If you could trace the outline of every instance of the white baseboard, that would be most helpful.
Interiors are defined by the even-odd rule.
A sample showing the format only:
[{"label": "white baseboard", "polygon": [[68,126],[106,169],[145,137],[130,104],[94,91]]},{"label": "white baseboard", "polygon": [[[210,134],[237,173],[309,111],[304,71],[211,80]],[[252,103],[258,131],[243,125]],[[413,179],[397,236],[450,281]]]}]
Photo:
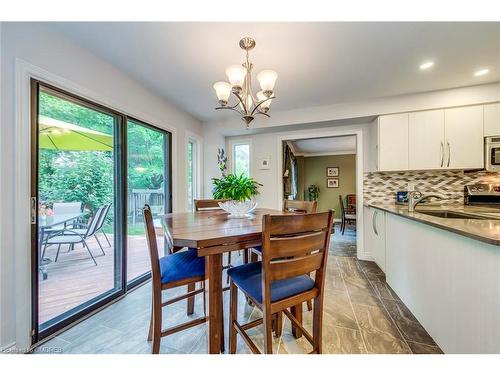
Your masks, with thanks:
[{"label": "white baseboard", "polygon": [[373,263],[374,259],[373,259],[370,254],[357,254],[357,258],[360,260],[368,261],[372,261]]},{"label": "white baseboard", "polygon": [[12,342],[3,347],[0,347],[0,354],[6,354],[15,353],[19,353],[15,350],[16,348],[16,342]]}]

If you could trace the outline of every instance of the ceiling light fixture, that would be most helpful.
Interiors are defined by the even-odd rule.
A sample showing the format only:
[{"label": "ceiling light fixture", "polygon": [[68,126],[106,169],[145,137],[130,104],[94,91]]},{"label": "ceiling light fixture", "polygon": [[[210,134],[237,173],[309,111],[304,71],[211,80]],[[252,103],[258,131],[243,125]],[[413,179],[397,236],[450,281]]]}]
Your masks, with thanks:
[{"label": "ceiling light fixture", "polygon": [[474,76],[479,77],[477,76],[482,76],[488,73],[489,73],[489,69],[481,69],[477,71],[474,74]]},{"label": "ceiling light fixture", "polygon": [[[253,64],[249,62],[249,51],[255,47],[255,40],[249,37],[245,37],[239,41],[239,47],[246,51],[246,62],[240,65],[231,65],[226,70],[226,74],[230,83],[224,81],[216,82],[213,86],[220,104],[216,109],[229,109],[235,111],[241,115],[248,129],[250,123],[256,114],[261,114],[270,117],[268,113],[271,102],[275,97],[273,92],[277,77],[277,73],[271,70],[263,70],[256,76],[259,82],[262,90],[255,95],[253,94],[251,85],[252,81],[252,70]],[[229,100],[231,93],[236,97],[237,101],[234,105],[229,105]]]},{"label": "ceiling light fixture", "polygon": [[432,61],[428,61],[423,63],[419,66],[420,70],[426,70],[434,66],[434,62]]}]

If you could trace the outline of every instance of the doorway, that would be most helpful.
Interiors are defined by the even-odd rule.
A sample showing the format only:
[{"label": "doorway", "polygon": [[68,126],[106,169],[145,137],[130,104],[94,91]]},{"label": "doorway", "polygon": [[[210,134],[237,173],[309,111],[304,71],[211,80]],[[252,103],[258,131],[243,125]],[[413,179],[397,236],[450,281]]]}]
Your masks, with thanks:
[{"label": "doorway", "polygon": [[[145,202],[154,207],[156,216],[171,211],[171,171],[170,164],[171,134],[98,104],[40,81],[31,79],[32,166],[31,170],[32,286],[32,344],[37,342],[123,295],[127,290],[150,277],[149,257],[145,239],[141,210]],[[159,239],[159,245],[163,250],[163,240]]]}]

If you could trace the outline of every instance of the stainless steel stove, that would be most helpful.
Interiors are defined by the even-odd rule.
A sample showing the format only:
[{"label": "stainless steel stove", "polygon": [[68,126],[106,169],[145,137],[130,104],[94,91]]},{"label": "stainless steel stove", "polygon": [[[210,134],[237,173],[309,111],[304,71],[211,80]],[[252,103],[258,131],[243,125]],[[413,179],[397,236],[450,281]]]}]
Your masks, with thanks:
[{"label": "stainless steel stove", "polygon": [[473,185],[466,185],[464,188],[464,205],[472,205],[491,206],[495,207],[500,208],[500,184],[477,184]]}]

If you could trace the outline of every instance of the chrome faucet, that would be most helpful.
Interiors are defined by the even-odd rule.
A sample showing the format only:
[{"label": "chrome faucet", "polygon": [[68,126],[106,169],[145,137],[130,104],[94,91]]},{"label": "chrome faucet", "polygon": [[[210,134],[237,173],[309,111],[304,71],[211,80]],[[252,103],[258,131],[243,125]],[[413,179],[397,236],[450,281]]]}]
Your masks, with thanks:
[{"label": "chrome faucet", "polygon": [[421,192],[417,191],[412,191],[408,193],[408,211],[410,212],[414,212],[417,205],[430,198],[436,198],[440,200],[446,199],[443,197],[435,194],[423,195]]}]

